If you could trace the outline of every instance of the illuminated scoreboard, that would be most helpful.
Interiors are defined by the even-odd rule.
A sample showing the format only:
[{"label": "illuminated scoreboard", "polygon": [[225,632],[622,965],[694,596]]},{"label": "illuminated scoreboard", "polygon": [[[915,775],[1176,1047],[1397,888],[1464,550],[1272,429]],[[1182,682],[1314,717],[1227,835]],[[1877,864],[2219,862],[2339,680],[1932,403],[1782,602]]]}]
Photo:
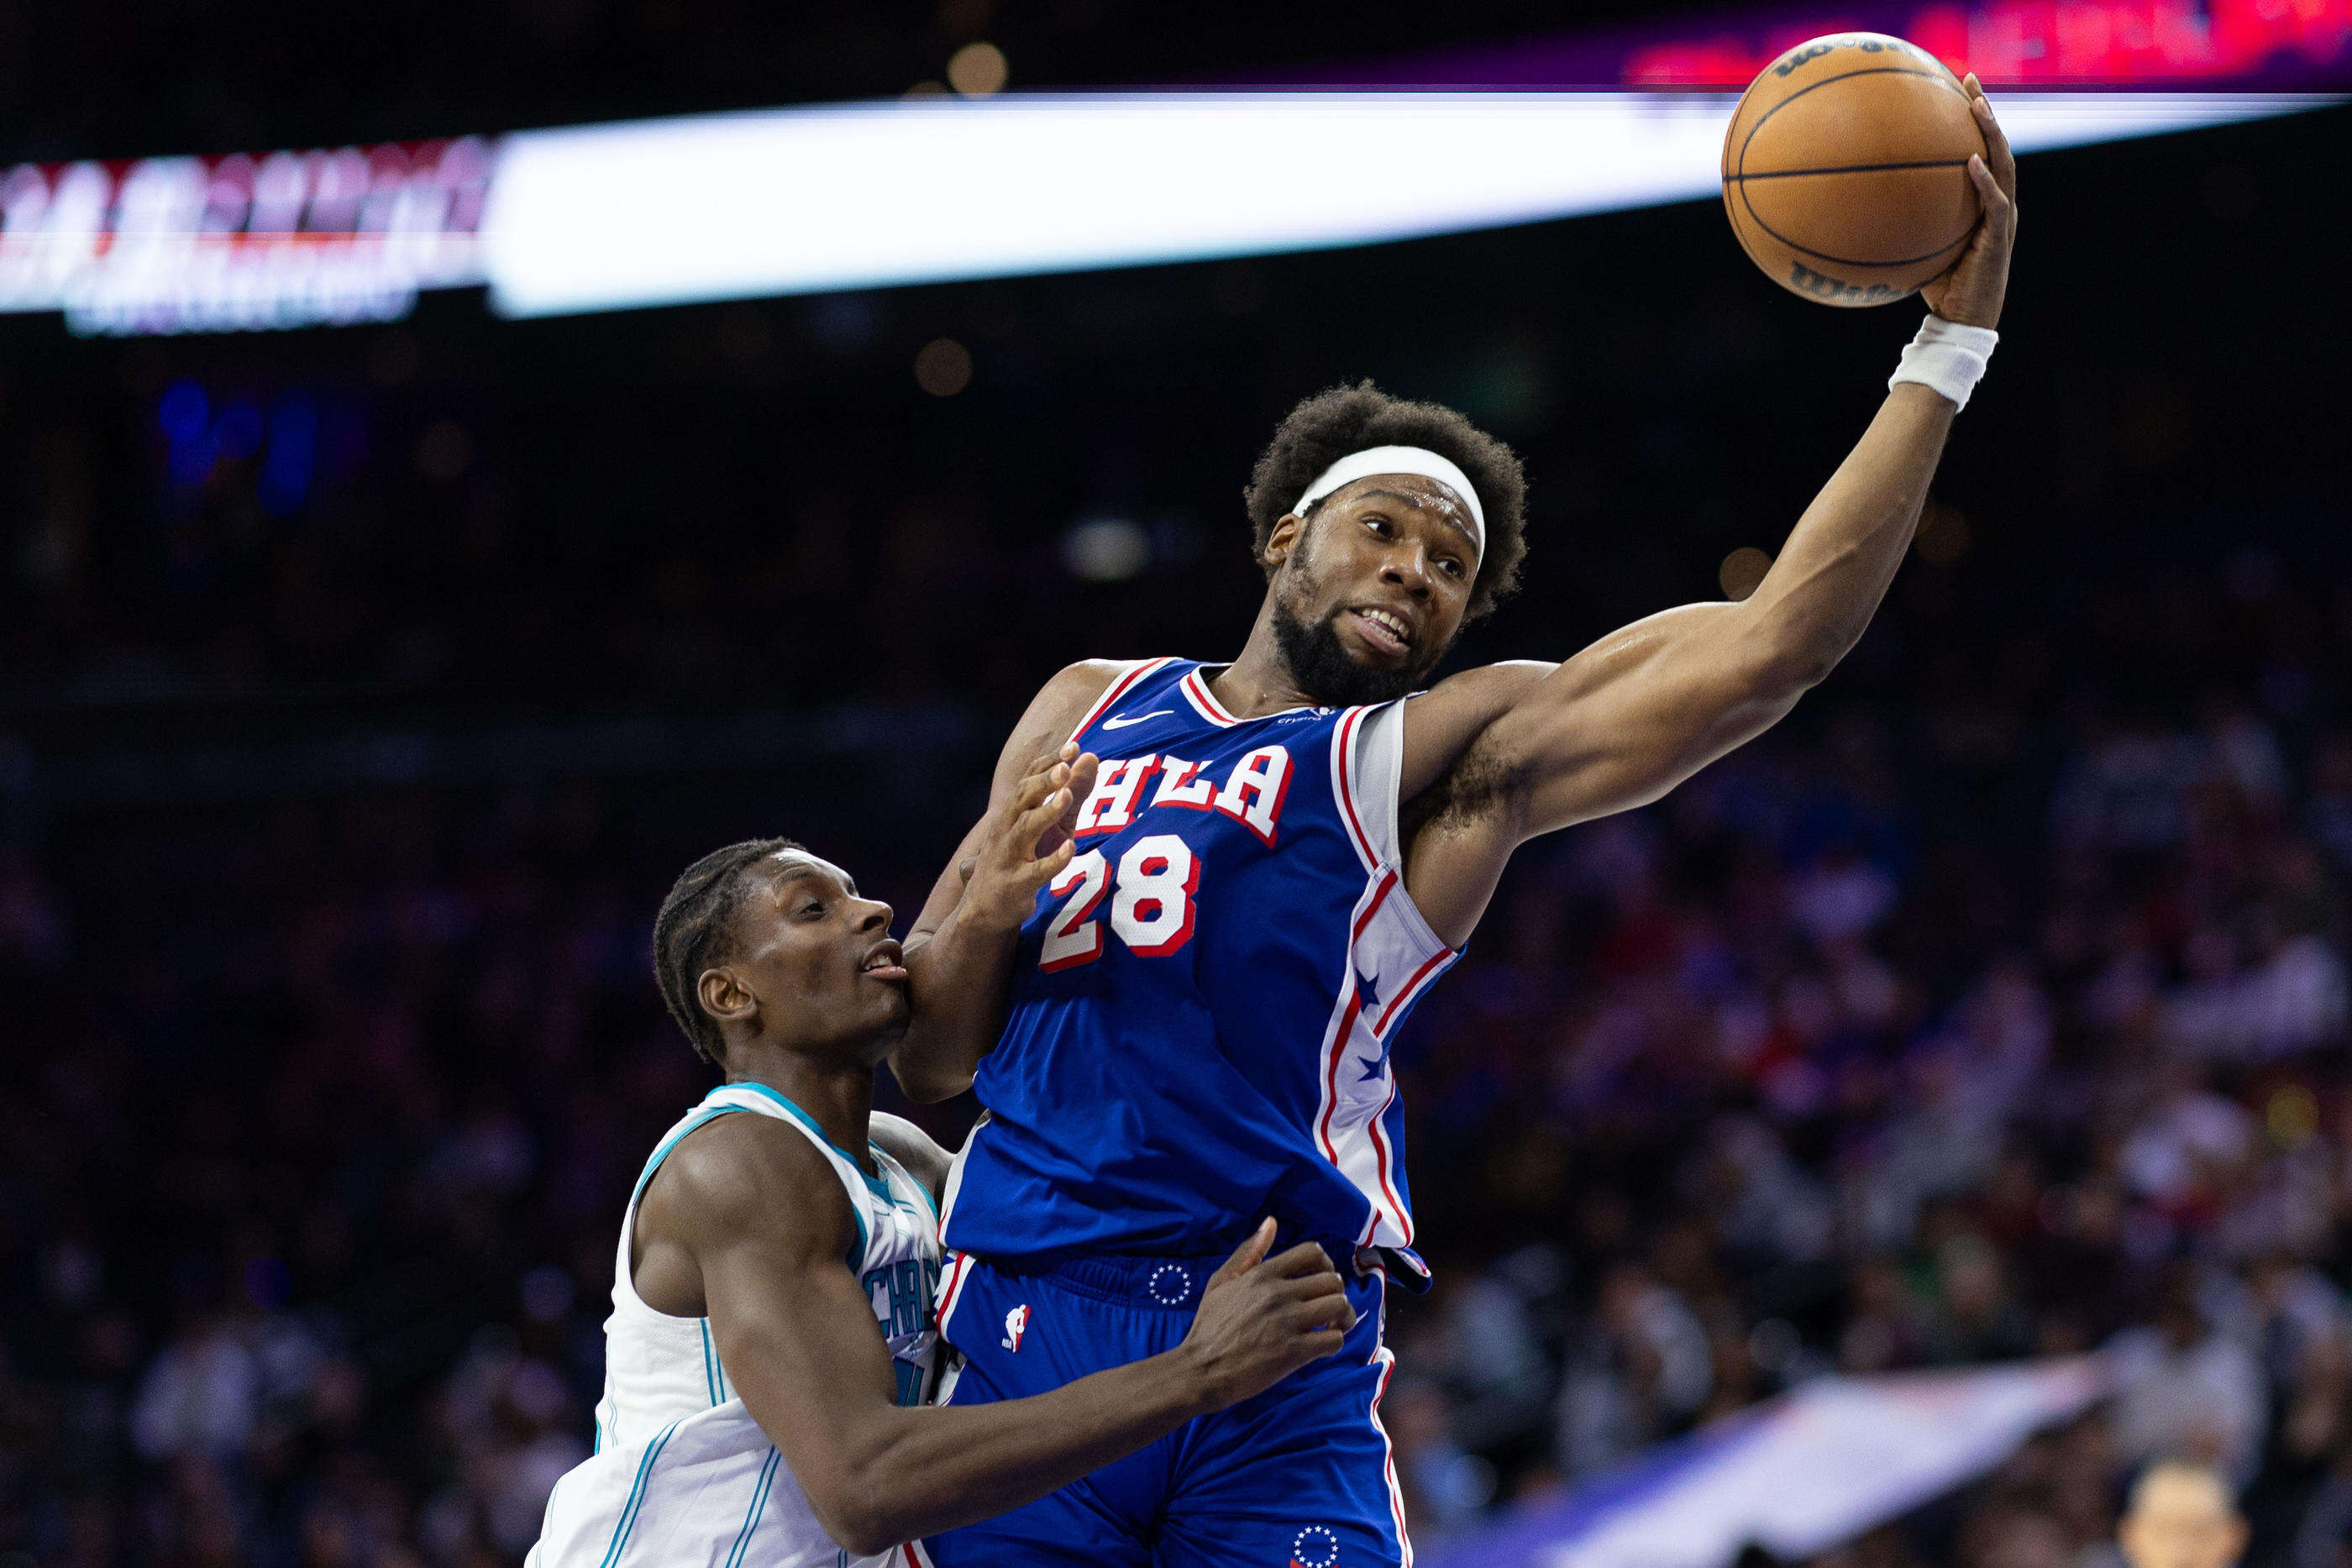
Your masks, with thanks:
[{"label": "illuminated scoreboard", "polygon": [[420,289],[482,284],[479,227],[496,161],[493,144],[478,137],[443,141],[274,153],[16,166],[0,176],[0,310],[63,310],[74,330],[88,334],[262,329],[391,319],[408,313]]},{"label": "illuminated scoreboard", "polygon": [[1306,250],[1538,221],[1715,195],[1720,140],[1738,89],[1790,43],[1861,26],[1906,36],[1993,86],[2007,134],[2021,152],[2248,120],[2340,101],[2352,78],[2352,0],[1865,0],[1860,13],[1745,12],[1320,71],[1207,90],[931,99],[672,119],[368,147],[18,166],[0,173],[0,311],[60,311],[84,335],[216,331],[381,321],[405,315],[422,289],[481,287],[500,314],[528,316]]}]

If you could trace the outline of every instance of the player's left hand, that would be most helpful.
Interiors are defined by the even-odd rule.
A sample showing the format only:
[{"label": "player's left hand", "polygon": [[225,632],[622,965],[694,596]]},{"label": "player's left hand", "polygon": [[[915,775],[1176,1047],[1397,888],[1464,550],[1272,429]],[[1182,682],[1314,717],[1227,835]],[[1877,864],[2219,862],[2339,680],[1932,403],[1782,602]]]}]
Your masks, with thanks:
[{"label": "player's left hand", "polygon": [[1971,155],[1968,170],[1982,204],[1983,216],[1974,236],[1956,265],[1941,277],[1921,287],[1921,297],[1936,315],[1954,323],[1990,329],[1996,326],[2001,313],[2016,228],[2017,174],[2014,157],[1976,75],[1971,72],[1962,83],[1988,151],[1985,156]]},{"label": "player's left hand", "polygon": [[1099,759],[1092,753],[1080,753],[1075,741],[1066,744],[1053,760],[1023,780],[993,820],[980,851],[960,867],[965,884],[958,917],[979,922],[991,930],[1016,930],[1033,911],[1036,893],[1068,865],[1075,852],[1074,831],[1079,804],[1093,789]]}]

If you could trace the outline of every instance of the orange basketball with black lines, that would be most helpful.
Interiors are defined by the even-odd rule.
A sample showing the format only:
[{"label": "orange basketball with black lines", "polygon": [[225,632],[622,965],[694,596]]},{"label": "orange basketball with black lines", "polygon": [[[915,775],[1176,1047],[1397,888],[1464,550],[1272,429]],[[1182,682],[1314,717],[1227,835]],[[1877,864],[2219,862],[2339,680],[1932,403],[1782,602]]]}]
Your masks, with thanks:
[{"label": "orange basketball with black lines", "polygon": [[1906,298],[1957,263],[1981,217],[1981,204],[1966,166],[1985,146],[1962,85],[1937,58],[1906,41],[1881,34],[1829,35],[1795,47],[1766,68],[1742,96],[1726,136],[1722,166],[1724,200],[1735,234],[1752,260],[1783,287],[1808,298],[1840,307],[1871,306]]}]

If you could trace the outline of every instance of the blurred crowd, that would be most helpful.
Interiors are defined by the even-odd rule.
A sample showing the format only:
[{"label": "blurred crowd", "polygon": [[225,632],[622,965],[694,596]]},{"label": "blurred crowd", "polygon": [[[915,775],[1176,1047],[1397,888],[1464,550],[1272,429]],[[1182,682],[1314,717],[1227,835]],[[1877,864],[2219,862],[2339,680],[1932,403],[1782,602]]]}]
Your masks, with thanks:
[{"label": "blurred crowd", "polygon": [[[1832,685],[1786,727],[1646,810],[1529,847],[1466,957],[1402,1042],[1417,1206],[1438,1284],[1393,1313],[1402,1373],[1388,1405],[1417,1534],[1438,1543],[1510,1499],[1540,1495],[1812,1377],[2105,1349],[2116,1396],[1955,1502],[1832,1555],[1853,1568],[2089,1568],[2105,1562],[2123,1482],[2151,1458],[2199,1458],[2238,1486],[2264,1568],[2332,1568],[2352,1540],[2352,1094],[2347,1094],[2343,889],[2352,870],[2352,732],[2340,728],[2352,621],[2259,555],[2218,576],[2109,590],[2084,606],[2077,648],[2043,631],[1855,693]],[[130,814],[0,859],[0,1563],[471,1567],[514,1561],[535,1537],[548,1485],[584,1453],[617,1213],[642,1155],[706,1075],[661,1016],[646,968],[648,917],[677,862],[632,831],[628,784],[581,779],[491,790],[416,786],[215,812]],[[2135,698],[2127,673],[2173,658],[2214,673],[2188,710]],[[1934,644],[1935,579],[1889,612],[1919,646]],[[928,873],[909,856],[857,870],[904,887]],[[824,821],[779,824],[824,844]]]},{"label": "blurred crowd", "polygon": [[[16,333],[0,413],[0,1568],[492,1568],[528,1549],[551,1481],[586,1451],[620,1207],[646,1153],[709,1076],[663,1016],[646,966],[651,914],[677,869],[719,841],[783,831],[829,852],[908,913],[980,801],[993,743],[1049,671],[1073,656],[1229,652],[1261,593],[1233,502],[1253,450],[1297,396],[1358,374],[1461,405],[1528,455],[1541,529],[1522,599],[1471,632],[1470,657],[1559,656],[1615,623],[1709,591],[1726,550],[1772,545],[1861,421],[1906,324],[1840,321],[1763,287],[1696,207],[1327,256],[516,325],[448,300],[380,332],[110,344]],[[2328,250],[2276,238],[2273,286],[2242,290],[2239,240],[2184,224],[2165,266],[2105,269],[2102,312],[2021,287],[2001,394],[1971,410],[1917,548],[1872,635],[1786,725],[1649,809],[1528,846],[1471,947],[1400,1040],[1414,1199],[1437,1286],[1391,1313],[1401,1367],[1384,1409],[1424,1545],[1815,1377],[2110,1349],[2117,1396],[1958,1497],[1832,1553],[1820,1568],[2107,1568],[2125,1482],[2150,1457],[2204,1458],[2237,1486],[2260,1568],[2333,1568],[2352,1540],[2352,1084],[2346,1081],[2345,891],[2352,875],[2352,596],[2338,589],[2343,443],[2249,342],[2342,338]],[[2044,222],[2170,202],[2171,161],[2049,167]],[[950,334],[978,367],[957,400],[919,390],[907,367]],[[2145,341],[2209,263],[2233,303]],[[971,1104],[926,1114],[957,1138]]]}]

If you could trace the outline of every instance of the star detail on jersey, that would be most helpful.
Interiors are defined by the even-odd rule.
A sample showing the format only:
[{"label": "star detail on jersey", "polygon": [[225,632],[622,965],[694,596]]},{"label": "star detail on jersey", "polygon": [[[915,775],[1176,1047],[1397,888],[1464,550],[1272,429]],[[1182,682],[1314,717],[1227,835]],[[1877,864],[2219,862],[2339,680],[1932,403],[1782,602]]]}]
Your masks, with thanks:
[{"label": "star detail on jersey", "polygon": [[[1363,1014],[1368,1023],[1382,1004],[1377,991],[1376,977],[1365,974],[1359,967],[1355,974],[1358,992],[1363,1002]],[[1390,1041],[1381,1037],[1380,1051],[1376,1057],[1358,1058],[1364,1069],[1358,1082],[1377,1081],[1386,1071],[1390,1051]]]}]

